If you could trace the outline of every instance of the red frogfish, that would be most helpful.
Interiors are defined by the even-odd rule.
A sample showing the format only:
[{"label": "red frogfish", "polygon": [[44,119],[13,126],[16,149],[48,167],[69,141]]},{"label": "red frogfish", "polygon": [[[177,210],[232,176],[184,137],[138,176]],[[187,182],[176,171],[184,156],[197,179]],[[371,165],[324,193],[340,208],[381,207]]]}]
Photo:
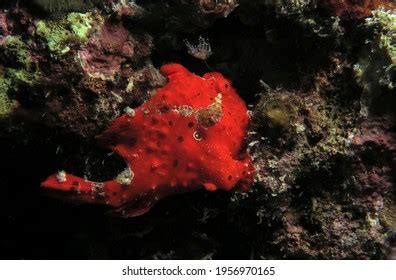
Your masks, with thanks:
[{"label": "red frogfish", "polygon": [[207,73],[202,77],[195,75],[179,64],[168,64],[161,67],[161,71],[168,79],[168,83],[157,91],[153,97],[135,110],[129,109],[114,121],[106,131],[97,137],[99,142],[109,147],[123,158],[127,166],[116,178],[105,182],[93,182],[61,171],[47,178],[40,186],[70,198],[84,202],[106,204],[112,207],[114,211],[124,217],[132,217],[144,214],[159,200],[170,195],[202,189],[213,191],[220,189],[228,191],[234,188],[241,191],[247,191],[253,182],[254,170],[251,159],[246,150],[246,133],[249,123],[248,111],[245,104],[232,87],[230,82],[217,72]]}]

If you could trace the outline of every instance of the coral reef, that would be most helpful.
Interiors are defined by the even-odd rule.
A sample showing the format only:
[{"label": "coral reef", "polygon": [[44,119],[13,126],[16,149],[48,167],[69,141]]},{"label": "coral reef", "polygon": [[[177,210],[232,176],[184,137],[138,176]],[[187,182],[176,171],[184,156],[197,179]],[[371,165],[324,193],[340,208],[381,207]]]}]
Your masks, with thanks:
[{"label": "coral reef", "polygon": [[[15,10],[11,10],[5,16],[13,19],[12,25],[16,29],[23,29],[30,33],[30,38],[12,35],[12,29],[7,29],[7,36],[0,48],[2,54],[2,61],[6,66],[4,70],[5,83],[9,86],[8,95],[12,94],[15,101],[29,104],[33,111],[26,113],[26,105],[20,113],[24,114],[28,113],[37,116],[44,116],[42,120],[55,127],[62,127],[67,131],[76,133],[83,137],[94,135],[105,128],[111,120],[125,108],[127,104],[134,103],[138,104],[146,98],[155,87],[162,85],[165,81],[147,58],[151,50],[150,36],[146,34],[139,34],[134,37],[123,26],[122,22],[118,20],[110,20],[107,15],[96,10],[84,13],[66,13],[58,19],[44,19],[33,22],[30,11],[22,7],[16,6]],[[15,94],[22,91],[37,93],[33,95]],[[124,91],[128,86],[128,92]]]},{"label": "coral reef", "polygon": [[289,16],[294,14],[299,14],[315,9],[318,1],[314,0],[278,0],[272,1],[262,0],[256,1],[240,0],[242,8],[251,7],[255,9],[260,9],[265,8],[273,10],[279,15],[287,15]]},{"label": "coral reef", "polygon": [[[211,191],[218,189],[230,190],[236,185],[243,190],[248,190],[253,180],[254,171],[249,156],[241,151],[248,123],[248,119],[245,105],[231,87],[230,83],[218,73],[207,73],[202,78],[194,75],[179,64],[170,64],[162,67],[161,72],[168,77],[169,83],[158,91],[155,96],[136,110],[128,109],[124,115],[115,120],[108,130],[99,136],[99,140],[106,145],[110,145],[114,151],[121,155],[127,163],[127,168],[112,181],[96,183],[61,172],[48,178],[41,186],[51,189],[65,191],[67,195],[81,201],[103,203],[119,208],[117,212],[126,217],[138,216],[146,212],[160,199],[174,193],[184,192],[202,187]],[[221,169],[216,165],[221,164]]]},{"label": "coral reef", "polygon": [[98,36],[91,37],[88,44],[79,50],[78,55],[82,69],[89,77],[104,80],[114,80],[116,74],[127,77],[131,75],[131,70],[128,66],[121,68],[122,64],[128,59],[132,59],[137,60],[141,57],[146,56],[150,53],[151,46],[150,37],[145,38],[143,43],[146,48],[138,50],[134,50],[137,42],[132,41],[129,37],[128,31],[120,24],[116,25],[106,22],[103,26]]},{"label": "coral reef", "polygon": [[9,34],[9,30],[8,25],[6,14],[4,12],[0,12],[0,45],[1,45],[5,42],[6,38]]},{"label": "coral reef", "polygon": [[[266,251],[265,246],[274,246],[280,249],[285,258],[311,258],[330,259],[365,258],[368,254],[372,257],[383,257],[382,247],[388,236],[386,228],[380,221],[381,211],[389,212],[389,206],[384,206],[383,201],[392,199],[394,191],[394,178],[391,174],[395,167],[393,122],[389,120],[380,124],[374,120],[360,122],[358,99],[343,110],[336,99],[330,100],[324,97],[323,80],[318,80],[314,91],[302,93],[279,91],[272,91],[263,95],[253,114],[250,151],[254,159],[254,164],[257,171],[255,182],[261,188],[255,188],[248,196],[237,198],[234,211],[239,214],[245,203],[255,205],[250,211],[256,212],[256,222],[264,228],[269,226],[274,234],[267,238],[276,240],[276,245],[261,240],[265,245],[258,245],[258,252]],[[262,227],[248,228],[244,231],[262,232]],[[340,73],[351,67],[344,65]]]},{"label": "coral reef", "polygon": [[31,1],[21,0],[26,2],[29,5],[33,5],[36,9],[36,7],[44,12],[48,15],[54,18],[59,18],[70,12],[85,12],[92,9],[97,5],[104,1],[96,0],[35,0]]},{"label": "coral reef", "polygon": [[224,17],[227,17],[238,5],[238,0],[227,0],[223,1],[207,0],[199,0],[199,6],[201,11],[206,14],[213,14],[220,15]]},{"label": "coral reef", "polygon": [[373,10],[375,10],[381,7],[394,8],[394,1],[390,0],[366,0],[362,1],[346,0],[348,1],[340,0],[328,0],[324,1],[319,1],[322,7],[328,10],[331,15],[337,16],[341,16],[346,15],[358,18],[364,18],[370,16]]},{"label": "coral reef", "polygon": [[[84,14],[74,13],[70,13],[64,21],[65,22],[51,22],[39,21],[36,25],[36,32],[42,39],[46,41],[49,49],[54,55],[59,56],[63,55],[70,51],[74,43],[75,45],[86,43],[93,26],[100,26],[102,19],[99,17],[94,20],[94,15],[90,13]],[[96,24],[95,21],[99,21]]]},{"label": "coral reef", "polygon": [[369,113],[367,107],[371,103],[373,98],[377,97],[385,91],[391,92],[395,92],[396,88],[396,80],[395,76],[396,62],[396,13],[392,11],[381,10],[377,10],[373,12],[373,17],[366,19],[366,26],[369,31],[374,30],[373,39],[367,41],[364,49],[358,63],[355,66],[356,77],[366,92],[364,100],[363,99],[365,105],[363,113],[367,114]]},{"label": "coral reef", "polygon": [[8,95],[9,85],[7,80],[2,77],[0,77],[0,118],[9,114],[17,107],[17,104],[15,100],[11,99]]}]

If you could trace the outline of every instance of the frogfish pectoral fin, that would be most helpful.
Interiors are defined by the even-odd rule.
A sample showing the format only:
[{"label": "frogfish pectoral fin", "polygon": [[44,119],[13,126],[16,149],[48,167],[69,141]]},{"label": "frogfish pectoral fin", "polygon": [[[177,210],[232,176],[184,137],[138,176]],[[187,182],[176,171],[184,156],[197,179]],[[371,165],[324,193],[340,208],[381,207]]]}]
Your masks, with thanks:
[{"label": "frogfish pectoral fin", "polygon": [[120,206],[119,200],[115,197],[121,185],[114,181],[110,181],[102,183],[93,182],[61,171],[56,174],[50,176],[40,185],[45,189],[51,191],[51,194],[64,199],[80,202],[85,202],[97,204],[108,204],[114,206]]},{"label": "frogfish pectoral fin", "polygon": [[101,183],[90,181],[61,171],[56,174],[49,176],[41,185],[44,189],[48,190],[50,195],[62,199],[78,202],[82,202],[96,204],[106,204],[115,208],[109,212],[110,215],[122,217],[134,217],[142,215],[149,211],[158,201],[162,197],[167,195],[167,191],[163,191],[159,193],[151,191],[141,193],[139,188],[136,188],[133,183],[127,185],[120,183],[116,180],[108,181]]}]

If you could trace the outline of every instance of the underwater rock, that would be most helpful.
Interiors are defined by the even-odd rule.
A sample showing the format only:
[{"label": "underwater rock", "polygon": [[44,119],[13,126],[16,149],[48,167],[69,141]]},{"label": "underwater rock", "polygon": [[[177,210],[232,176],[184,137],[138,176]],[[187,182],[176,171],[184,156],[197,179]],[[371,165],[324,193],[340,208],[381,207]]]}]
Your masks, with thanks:
[{"label": "underwater rock", "polygon": [[136,13],[135,20],[142,24],[149,30],[154,29],[156,33],[161,30],[166,30],[165,34],[161,34],[160,38],[165,35],[169,36],[173,36],[179,33],[184,34],[190,34],[207,28],[212,25],[219,19],[229,16],[238,5],[238,1],[234,0],[217,1],[207,0],[180,0],[172,1],[167,0],[154,3],[142,1],[139,2],[140,12]]},{"label": "underwater rock", "polygon": [[4,73],[4,69],[0,68],[0,119],[7,116],[17,108],[17,101],[11,98],[8,94],[10,86],[9,82],[7,79],[3,78]]},{"label": "underwater rock", "polygon": [[68,13],[73,12],[85,12],[93,8],[97,4],[104,1],[98,0],[33,0],[32,3],[53,17],[56,16],[61,16]]},{"label": "underwater rock", "polygon": [[383,224],[387,227],[390,233],[390,237],[392,237],[392,234],[396,233],[396,202],[393,196],[383,201],[383,206],[380,212],[380,219]]},{"label": "underwater rock", "polygon": [[392,196],[394,191],[393,186],[393,174],[396,167],[396,134],[394,131],[394,122],[388,117],[377,117],[363,121],[358,132],[354,136],[351,142],[353,148],[360,156],[359,167],[356,168],[356,175],[354,175],[357,187],[367,192],[368,190],[380,194],[385,197]]},{"label": "underwater rock", "polygon": [[208,0],[199,0],[199,6],[201,11],[205,14],[213,14],[218,15],[223,17],[227,17],[239,4],[238,5],[239,0],[226,0],[222,1]]},{"label": "underwater rock", "polygon": [[53,56],[58,57],[64,55],[73,49],[78,48],[80,44],[86,43],[91,34],[102,25],[103,19],[97,14],[88,13],[84,14],[76,13],[70,13],[66,17],[59,20],[45,21],[44,19],[36,23],[36,33],[41,39],[46,41],[48,48],[53,55]]},{"label": "underwater rock", "polygon": [[366,120],[361,124],[359,133],[355,135],[352,141],[353,144],[361,146],[366,145],[375,145],[381,150],[381,154],[385,152],[388,156],[396,158],[396,134],[393,130],[393,123],[391,119],[387,118],[383,118],[381,119],[372,119]]},{"label": "underwater rock", "polygon": [[319,1],[320,5],[329,12],[332,16],[348,16],[358,18],[365,18],[371,15],[373,10],[375,10],[381,7],[395,8],[395,3],[391,0],[365,0],[361,1],[347,0],[328,0],[324,1]]},{"label": "underwater rock", "polygon": [[7,21],[6,13],[0,11],[0,45],[1,45],[5,42],[6,38],[9,34],[8,22]]},{"label": "underwater rock", "polygon": [[347,122],[353,122],[353,112],[339,112],[335,115],[338,117],[334,119],[325,108],[325,100],[319,95],[312,92],[308,94],[287,92],[288,91],[274,91],[268,94],[264,94],[253,113],[250,141],[250,149],[256,165],[257,174],[256,178],[257,183],[277,194],[285,191],[295,184],[298,179],[298,173],[305,172],[301,169],[308,168],[307,163],[313,167],[323,161],[327,161],[330,157],[348,154],[347,144],[349,135],[353,135],[353,129],[348,130],[337,128]]},{"label": "underwater rock", "polygon": [[362,101],[363,106],[362,114],[368,116],[373,99],[378,98],[383,94],[396,92],[396,15],[395,11],[377,10],[373,12],[373,17],[366,19],[365,24],[369,32],[374,32],[373,38],[367,40],[359,58],[359,62],[354,66],[355,74],[357,80],[363,88],[365,92]]},{"label": "underwater rock", "polygon": [[[2,105],[4,116],[15,111],[17,116],[23,117],[29,115],[29,121],[42,122],[51,127],[61,128],[65,133],[73,133],[82,137],[91,137],[101,131],[128,106],[137,106],[147,99],[157,87],[164,84],[165,79],[147,58],[152,48],[151,37],[146,33],[133,34],[123,26],[119,20],[110,20],[108,15],[96,9],[83,13],[72,12],[47,19],[33,19],[30,8],[26,9],[23,5],[13,5],[6,13],[1,10],[2,40],[0,47],[0,58],[2,78]],[[17,104],[24,104],[16,110]]]},{"label": "underwater rock", "polygon": [[[248,146],[256,170],[255,183],[258,188],[244,196],[235,196],[230,207],[234,212],[231,221],[238,223],[243,231],[250,235],[260,234],[269,228],[271,233],[256,243],[258,252],[265,252],[270,245],[273,250],[281,249],[283,258],[343,259],[348,258],[384,258],[383,246],[388,237],[384,226],[379,222],[383,201],[392,196],[395,165],[394,155],[395,137],[391,118],[382,124],[372,121],[371,125],[362,123],[359,114],[359,95],[354,96],[338,95],[339,89],[335,86],[352,79],[352,66],[334,59],[334,66],[327,72],[319,73],[312,88],[305,92],[267,89],[263,93],[252,114],[252,125],[249,133]],[[259,229],[248,225],[256,222]],[[275,245],[264,240],[275,240]],[[350,103],[344,104],[347,98],[351,98]],[[247,224],[242,221],[250,219]]]},{"label": "underwater rock", "polygon": [[[134,57],[138,60],[134,47],[137,43],[132,41],[127,30],[120,24],[112,24],[106,21],[98,35],[91,37],[88,43],[78,51],[78,55],[83,71],[92,78],[106,80],[113,80],[116,74],[124,75],[121,70],[121,66],[126,60]],[[145,54],[150,53],[151,46],[149,41],[145,43],[147,50]]]},{"label": "underwater rock", "polygon": [[0,11],[0,93],[0,97],[1,117],[5,117],[14,112],[18,108],[19,104],[17,97],[17,92],[22,88],[29,87],[35,85],[41,75],[39,70],[36,69],[37,59],[32,51],[32,42],[27,43],[23,37],[14,32],[15,29],[21,29],[30,32],[33,25],[31,16],[24,10],[19,8],[12,12],[7,12]]},{"label": "underwater rock", "polygon": [[113,1],[111,0],[109,1],[110,9],[119,19],[123,17],[131,18],[136,17],[142,16],[143,13],[144,15],[144,9],[143,9],[134,2],[136,1],[127,1],[123,0],[119,1]]},{"label": "underwater rock", "polygon": [[253,1],[245,0],[241,0],[240,3],[241,7],[251,9],[271,9],[275,11],[278,15],[291,16],[298,14],[302,14],[304,12],[314,10],[317,6],[318,1],[314,0],[277,0],[273,1],[261,0]]}]

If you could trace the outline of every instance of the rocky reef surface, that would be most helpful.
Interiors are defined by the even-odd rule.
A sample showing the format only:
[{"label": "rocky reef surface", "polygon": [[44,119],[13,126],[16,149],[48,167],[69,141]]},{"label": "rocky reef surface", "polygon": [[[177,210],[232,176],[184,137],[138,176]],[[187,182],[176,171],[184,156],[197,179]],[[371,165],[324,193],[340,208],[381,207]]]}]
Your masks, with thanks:
[{"label": "rocky reef surface", "polygon": [[[5,0],[0,3],[0,128],[2,202],[0,206],[0,250],[2,258],[74,258],[187,259],[396,259],[396,13],[394,1],[236,0],[213,1],[209,0],[66,0]],[[123,113],[130,114],[156,94],[168,81],[160,72],[160,67],[169,63],[179,63],[198,75],[214,71],[222,73],[248,106],[250,119],[245,146],[253,162],[256,177],[250,191],[199,191],[167,197],[142,216],[126,219],[106,214],[107,206],[81,205],[59,199],[62,195],[45,192],[39,185],[49,174],[63,170],[97,181],[115,178],[126,166],[117,154],[97,144],[96,137]],[[206,118],[209,124],[221,117],[214,106],[208,108]]]}]

